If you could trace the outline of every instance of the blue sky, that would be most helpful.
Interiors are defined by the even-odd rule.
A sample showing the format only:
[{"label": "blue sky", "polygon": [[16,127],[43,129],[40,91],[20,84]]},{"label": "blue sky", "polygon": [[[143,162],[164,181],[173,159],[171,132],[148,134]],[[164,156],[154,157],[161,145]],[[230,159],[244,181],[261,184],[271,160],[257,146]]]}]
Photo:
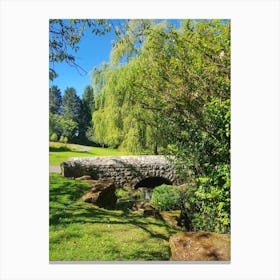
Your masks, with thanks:
[{"label": "blue sky", "polygon": [[[62,96],[67,87],[74,87],[78,95],[82,96],[83,93],[86,86],[91,84],[91,80],[90,73],[94,67],[99,65],[103,62],[108,62],[110,59],[110,53],[112,46],[112,41],[117,39],[113,31],[99,36],[92,34],[88,28],[84,35],[79,43],[79,49],[77,53],[75,53],[76,63],[89,73],[85,75],[83,74],[81,75],[75,68],[70,66],[64,62],[54,64],[54,70],[58,73],[58,77],[49,83],[50,86],[55,85],[61,90]],[[179,20],[169,20],[173,23],[179,25]],[[116,27],[119,20],[118,20],[113,22]]]},{"label": "blue sky", "polygon": [[74,67],[70,67],[66,62],[54,64],[54,70],[58,73],[58,77],[49,82],[50,86],[55,85],[60,89],[62,94],[64,94],[64,90],[68,87],[74,87],[76,90],[78,95],[81,96],[83,93],[86,86],[91,84],[91,80],[90,73],[94,67],[99,65],[106,60],[108,62],[110,58],[110,51],[112,47],[112,40],[116,39],[114,32],[107,33],[104,35],[97,36],[91,33],[90,30],[87,30],[81,40],[79,44],[79,49],[77,53],[75,53],[76,63],[88,72],[85,76],[82,72],[82,76]]}]

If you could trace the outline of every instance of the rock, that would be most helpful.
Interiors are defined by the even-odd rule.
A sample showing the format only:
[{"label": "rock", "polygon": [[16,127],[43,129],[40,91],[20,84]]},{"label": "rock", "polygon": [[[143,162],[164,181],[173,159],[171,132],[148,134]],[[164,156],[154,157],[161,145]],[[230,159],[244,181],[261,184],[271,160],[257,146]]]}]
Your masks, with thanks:
[{"label": "rock", "polygon": [[91,180],[91,176],[87,175],[85,175],[80,177],[79,177],[74,180]]},{"label": "rock", "polygon": [[230,261],[230,234],[221,234],[209,232],[182,232],[171,236],[169,242],[170,242],[171,252],[172,255],[170,259],[172,261]]},{"label": "rock", "polygon": [[153,209],[144,209],[143,214],[145,216],[151,216],[157,219],[161,219],[162,221],[162,218],[160,214],[159,210]]},{"label": "rock", "polygon": [[180,214],[180,210],[171,210],[167,211],[160,211],[160,214],[162,218],[166,223],[175,228],[180,229],[180,227],[178,225],[178,221]]},{"label": "rock", "polygon": [[159,210],[157,210],[153,207],[152,207],[150,203],[146,201],[136,201],[132,207],[133,212],[134,211],[137,211],[145,216],[151,216],[158,219],[162,219],[161,215],[160,214]]},{"label": "rock", "polygon": [[116,189],[116,187],[113,181],[111,180],[99,180],[94,183],[91,187],[90,191],[86,193],[83,197],[84,202],[92,203],[100,207],[108,209],[114,209],[116,205],[117,197],[115,193]]},{"label": "rock", "polygon": [[132,210],[136,211],[141,210],[154,210],[155,208],[151,206],[151,204],[147,201],[136,201],[133,205]]}]

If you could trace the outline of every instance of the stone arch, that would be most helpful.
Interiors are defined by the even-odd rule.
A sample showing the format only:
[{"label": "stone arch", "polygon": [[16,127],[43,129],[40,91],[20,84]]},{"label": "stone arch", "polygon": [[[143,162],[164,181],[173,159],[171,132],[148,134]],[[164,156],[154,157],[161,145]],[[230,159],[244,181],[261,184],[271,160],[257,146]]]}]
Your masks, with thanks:
[{"label": "stone arch", "polygon": [[141,180],[140,180],[134,184],[133,188],[136,189],[142,187],[153,189],[155,187],[163,184],[172,185],[172,183],[169,179],[159,176],[150,176]]}]

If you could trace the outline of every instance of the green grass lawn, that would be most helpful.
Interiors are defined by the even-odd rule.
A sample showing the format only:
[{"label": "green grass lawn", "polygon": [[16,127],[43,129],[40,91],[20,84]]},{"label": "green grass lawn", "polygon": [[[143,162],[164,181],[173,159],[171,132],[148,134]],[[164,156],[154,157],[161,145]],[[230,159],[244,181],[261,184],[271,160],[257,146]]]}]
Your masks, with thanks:
[{"label": "green grass lawn", "polygon": [[51,151],[49,154],[49,161],[50,165],[60,165],[61,162],[65,161],[69,158],[72,157],[77,157],[98,156],[115,156],[128,155],[132,153],[124,152],[120,151],[116,149],[105,148],[93,147],[90,150],[86,151],[77,151],[82,149],[81,146],[73,144],[62,144],[58,143],[50,142],[50,147],[56,151]]},{"label": "green grass lawn", "polygon": [[119,261],[123,260],[128,261],[169,260],[170,256],[169,242],[168,241],[170,236],[178,231],[168,225],[163,221],[133,213],[118,206],[116,210],[108,210],[96,207],[81,200],[81,196],[88,190],[89,186],[86,182],[65,179],[61,175],[50,173],[50,203],[49,216],[50,220],[49,235],[49,255],[50,261]]}]

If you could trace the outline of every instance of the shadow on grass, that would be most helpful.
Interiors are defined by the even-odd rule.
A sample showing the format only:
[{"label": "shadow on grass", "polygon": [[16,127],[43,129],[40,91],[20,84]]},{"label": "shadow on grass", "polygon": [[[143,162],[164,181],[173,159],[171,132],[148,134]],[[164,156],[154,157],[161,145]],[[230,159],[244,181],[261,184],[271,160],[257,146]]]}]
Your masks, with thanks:
[{"label": "shadow on grass", "polygon": [[66,202],[64,203],[67,204],[73,203],[83,195],[89,188],[89,184],[82,182],[72,181],[74,182],[62,182],[58,185],[54,185],[49,191],[50,198],[50,202],[61,200]]},{"label": "shadow on grass", "polygon": [[[78,231],[82,224],[111,225],[123,225],[124,235],[128,225],[130,225],[148,234],[148,239],[154,239],[157,245],[159,241],[164,242],[169,241],[169,236],[177,231],[169,226],[166,222],[149,217],[143,217],[143,215],[133,213],[128,209],[133,205],[128,201],[119,203],[115,210],[108,210],[96,207],[81,200],[82,195],[90,188],[88,183],[66,179],[57,174],[50,174],[50,200],[49,219],[50,227],[57,232],[54,238],[52,238],[52,242],[57,244],[61,241],[67,241],[73,237],[70,231],[58,233],[62,229],[66,229],[69,227],[77,227]],[[156,260],[168,259],[169,256],[168,249],[161,250],[160,247],[143,249],[141,244],[138,251],[129,253],[129,258],[135,259]],[[101,238],[106,232],[100,230]],[[95,238],[100,232],[94,232]],[[108,227],[108,234],[113,229]],[[105,230],[107,233],[107,226]],[[80,236],[74,236],[78,238]]]},{"label": "shadow on grass", "polygon": [[159,221],[152,219],[145,218],[141,215],[120,211],[122,212],[116,214],[114,210],[105,210],[98,208],[90,206],[86,208],[83,207],[83,202],[75,205],[66,205],[65,204],[66,208],[62,208],[58,207],[60,205],[54,205],[56,207],[50,211],[50,225],[64,225],[76,223],[81,224],[87,223],[88,224],[102,224],[121,225],[125,225],[129,224],[134,226],[144,231],[149,234],[153,238],[158,238],[163,240],[168,241],[169,237],[163,234],[159,233],[158,234],[157,230],[148,229],[154,226],[157,227],[162,228],[169,234],[167,235],[174,233],[174,230],[169,227],[165,222]]},{"label": "shadow on grass", "polygon": [[52,152],[67,152],[72,151],[71,149],[65,146],[60,146],[62,147],[49,147],[49,151]]}]

